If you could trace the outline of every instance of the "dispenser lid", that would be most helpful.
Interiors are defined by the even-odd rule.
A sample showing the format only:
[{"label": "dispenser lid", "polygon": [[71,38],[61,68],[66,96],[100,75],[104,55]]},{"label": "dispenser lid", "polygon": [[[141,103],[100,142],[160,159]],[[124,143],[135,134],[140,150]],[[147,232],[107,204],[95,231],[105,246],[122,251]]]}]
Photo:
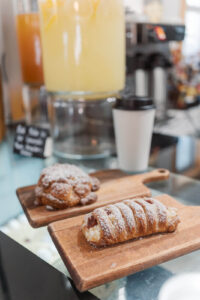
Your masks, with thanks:
[{"label": "dispenser lid", "polygon": [[133,59],[133,67],[135,70],[140,69],[144,69],[144,71],[147,67],[147,60],[145,55],[141,53],[136,53],[136,54]]},{"label": "dispenser lid", "polygon": [[154,103],[152,99],[148,97],[141,97],[133,95],[129,95],[117,99],[115,105],[114,104],[114,109],[124,110],[135,111],[146,110],[155,109],[155,107]]},{"label": "dispenser lid", "polygon": [[157,53],[152,54],[149,58],[149,61],[148,66],[152,69],[156,67],[167,68],[172,67],[172,63],[170,59],[166,58],[164,55]]}]

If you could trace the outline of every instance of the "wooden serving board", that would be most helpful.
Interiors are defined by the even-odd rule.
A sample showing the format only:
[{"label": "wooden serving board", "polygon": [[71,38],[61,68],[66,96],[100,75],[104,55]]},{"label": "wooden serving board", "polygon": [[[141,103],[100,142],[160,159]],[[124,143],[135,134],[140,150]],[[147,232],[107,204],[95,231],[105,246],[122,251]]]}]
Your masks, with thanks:
[{"label": "wooden serving board", "polygon": [[48,227],[51,236],[64,262],[74,281],[76,286],[81,292],[117,279],[153,266],[185,254],[191,252],[200,248],[200,207],[195,207],[185,206],[181,204],[174,199],[167,195],[155,197],[168,206],[177,207],[181,221],[176,232],[163,234],[152,235],[152,236],[126,242],[117,245],[99,249],[95,249],[87,243],[80,229],[84,216],[81,216],[56,222],[52,224]]},{"label": "wooden serving board", "polygon": [[105,170],[90,174],[90,175],[95,176],[100,180],[101,184],[100,190],[96,192],[98,196],[98,201],[90,205],[82,206],[78,206],[61,210],[57,210],[51,211],[47,210],[45,206],[37,206],[34,204],[35,196],[35,185],[21,188],[17,189],[17,195],[25,213],[32,227],[36,228],[47,225],[55,221],[87,213],[93,210],[98,207],[103,206],[109,203],[115,203],[129,197],[148,196],[152,195],[150,191],[144,184],[145,183],[154,181],[167,179],[169,176],[169,171],[164,169],[156,169],[154,171],[142,174],[128,176],[127,174],[119,170]]}]

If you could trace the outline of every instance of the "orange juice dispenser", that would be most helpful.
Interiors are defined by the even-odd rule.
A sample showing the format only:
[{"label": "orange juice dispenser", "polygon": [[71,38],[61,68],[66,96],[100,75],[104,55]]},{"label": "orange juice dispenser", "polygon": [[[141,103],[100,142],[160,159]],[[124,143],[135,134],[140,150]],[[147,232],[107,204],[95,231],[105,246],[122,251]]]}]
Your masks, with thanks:
[{"label": "orange juice dispenser", "polygon": [[28,123],[37,124],[41,125],[47,121],[46,112],[44,108],[44,103],[40,103],[43,101],[44,87],[43,88],[44,81],[43,77],[42,54],[40,32],[40,22],[38,10],[37,0],[16,0],[16,26],[20,59],[21,65],[22,77],[24,85],[23,90],[23,96],[26,113],[26,120]]},{"label": "orange juice dispenser", "polygon": [[52,103],[50,113],[54,143],[54,153],[63,157],[76,159],[105,157],[113,151],[110,141],[112,126],[109,122],[113,100],[120,90],[124,89],[125,79],[125,28],[123,0],[38,0],[41,20],[41,32],[43,55],[43,60],[45,84]]}]

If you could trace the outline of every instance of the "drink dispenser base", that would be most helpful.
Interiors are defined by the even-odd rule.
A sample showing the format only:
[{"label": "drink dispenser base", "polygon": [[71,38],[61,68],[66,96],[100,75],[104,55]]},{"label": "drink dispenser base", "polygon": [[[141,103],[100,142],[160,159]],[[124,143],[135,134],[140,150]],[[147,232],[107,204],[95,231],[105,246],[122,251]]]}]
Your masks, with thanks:
[{"label": "drink dispenser base", "polygon": [[51,125],[54,144],[54,154],[59,157],[67,159],[91,159],[104,158],[111,155],[115,152],[114,139],[112,120],[112,105],[115,100],[114,98],[103,99],[99,100],[72,100],[60,98],[60,97],[51,95],[49,100],[49,114]]}]

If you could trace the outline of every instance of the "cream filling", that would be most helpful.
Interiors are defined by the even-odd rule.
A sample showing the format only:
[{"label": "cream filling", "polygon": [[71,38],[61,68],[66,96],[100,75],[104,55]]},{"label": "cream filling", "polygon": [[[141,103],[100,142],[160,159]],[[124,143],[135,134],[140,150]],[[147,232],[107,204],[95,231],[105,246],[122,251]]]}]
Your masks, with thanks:
[{"label": "cream filling", "polygon": [[85,232],[85,235],[86,239],[90,242],[98,242],[100,239],[100,235],[101,237],[100,232],[101,232],[100,227],[101,226],[97,225],[93,227],[89,229],[88,228]]}]

